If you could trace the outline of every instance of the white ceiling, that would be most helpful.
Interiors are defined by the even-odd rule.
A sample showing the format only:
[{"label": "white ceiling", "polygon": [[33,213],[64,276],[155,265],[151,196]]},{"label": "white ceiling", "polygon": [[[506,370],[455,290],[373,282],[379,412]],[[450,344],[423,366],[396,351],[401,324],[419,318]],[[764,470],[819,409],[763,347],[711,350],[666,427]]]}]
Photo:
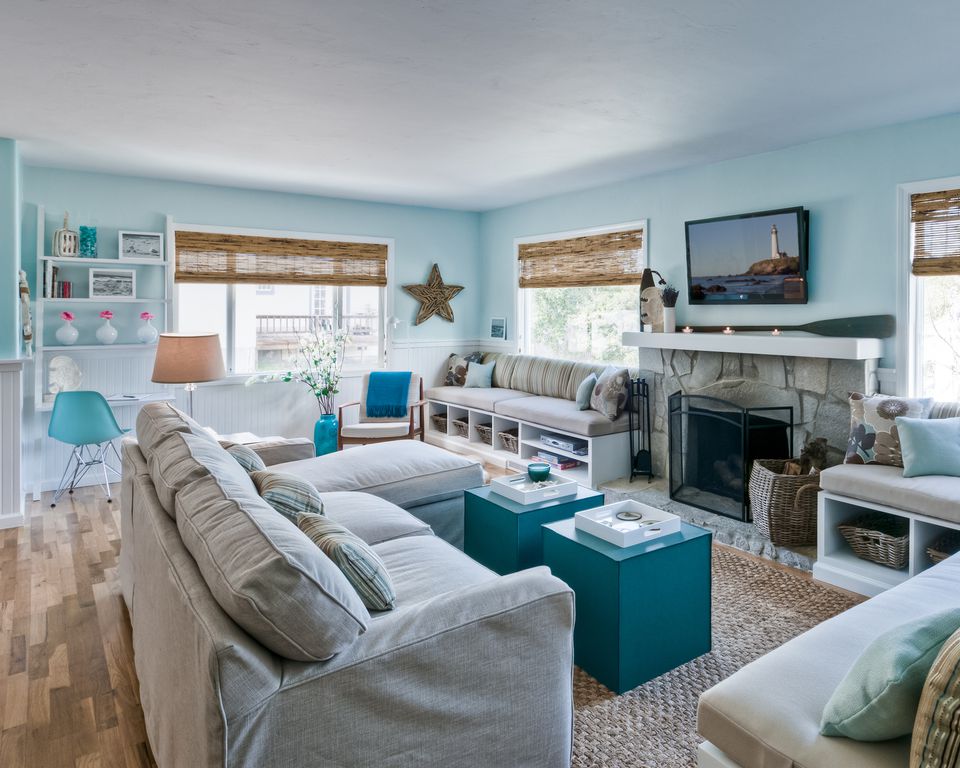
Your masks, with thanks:
[{"label": "white ceiling", "polygon": [[481,210],[659,171],[765,151],[851,130],[960,111],[955,52],[960,24],[960,3],[951,1],[787,0],[298,0],[4,0],[0,20],[0,135],[19,139],[28,163],[366,199]]}]

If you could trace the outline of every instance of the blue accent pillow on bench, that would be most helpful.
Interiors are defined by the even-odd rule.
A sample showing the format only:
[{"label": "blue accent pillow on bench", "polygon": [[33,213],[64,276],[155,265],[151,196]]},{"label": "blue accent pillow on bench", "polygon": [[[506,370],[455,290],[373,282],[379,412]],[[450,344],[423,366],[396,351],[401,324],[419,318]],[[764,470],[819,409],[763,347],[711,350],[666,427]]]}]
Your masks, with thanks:
[{"label": "blue accent pillow on bench", "polygon": [[899,437],[904,468],[904,477],[914,477],[930,475],[942,475],[960,477],[960,418],[931,419],[896,417],[896,426]]}]

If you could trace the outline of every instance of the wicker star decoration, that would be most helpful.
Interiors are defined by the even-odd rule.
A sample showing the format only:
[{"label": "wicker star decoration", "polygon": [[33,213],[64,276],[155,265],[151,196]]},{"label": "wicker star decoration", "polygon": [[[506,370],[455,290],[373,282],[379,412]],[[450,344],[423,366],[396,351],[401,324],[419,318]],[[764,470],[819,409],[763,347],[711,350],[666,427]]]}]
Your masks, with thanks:
[{"label": "wicker star decoration", "polygon": [[450,322],[454,322],[454,314],[449,302],[462,290],[464,286],[444,284],[438,265],[434,263],[428,281],[424,284],[410,284],[402,286],[404,291],[419,301],[421,305],[415,321],[415,325],[421,324],[436,314]]}]

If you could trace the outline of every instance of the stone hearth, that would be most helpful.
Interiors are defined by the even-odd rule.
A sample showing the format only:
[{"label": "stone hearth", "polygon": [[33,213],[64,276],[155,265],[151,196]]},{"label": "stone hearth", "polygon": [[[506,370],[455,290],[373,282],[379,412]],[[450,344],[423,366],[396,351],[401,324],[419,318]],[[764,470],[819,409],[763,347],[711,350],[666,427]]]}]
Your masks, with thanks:
[{"label": "stone hearth", "polygon": [[849,428],[848,393],[852,391],[873,392],[877,389],[877,359],[854,360],[639,348],[639,370],[651,388],[652,446],[654,473],[665,477],[668,446],[668,396],[678,390],[688,394],[716,397],[743,407],[792,406],[794,410],[795,440],[794,455],[812,437],[825,437],[837,460],[845,449]]}]

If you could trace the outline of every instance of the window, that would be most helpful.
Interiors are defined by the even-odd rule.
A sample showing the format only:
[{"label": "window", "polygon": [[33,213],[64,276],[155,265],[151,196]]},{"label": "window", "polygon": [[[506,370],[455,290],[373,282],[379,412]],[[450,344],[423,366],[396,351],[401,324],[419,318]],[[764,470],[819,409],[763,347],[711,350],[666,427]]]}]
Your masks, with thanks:
[{"label": "window", "polygon": [[911,389],[918,394],[942,400],[960,400],[960,188],[942,191],[920,192],[910,196],[912,299],[913,334],[910,340]]},{"label": "window", "polygon": [[386,243],[353,243],[186,231],[176,234],[177,321],[180,332],[219,332],[228,371],[242,374],[286,368],[301,335],[319,328],[328,331],[344,328],[348,335],[344,369],[368,369],[382,365],[384,352],[383,308],[387,250]]},{"label": "window", "polygon": [[640,330],[640,281],[645,264],[645,223],[633,223],[606,228],[518,241],[520,340],[522,352],[541,356],[635,365],[635,350],[623,347],[621,341],[622,332]]}]

